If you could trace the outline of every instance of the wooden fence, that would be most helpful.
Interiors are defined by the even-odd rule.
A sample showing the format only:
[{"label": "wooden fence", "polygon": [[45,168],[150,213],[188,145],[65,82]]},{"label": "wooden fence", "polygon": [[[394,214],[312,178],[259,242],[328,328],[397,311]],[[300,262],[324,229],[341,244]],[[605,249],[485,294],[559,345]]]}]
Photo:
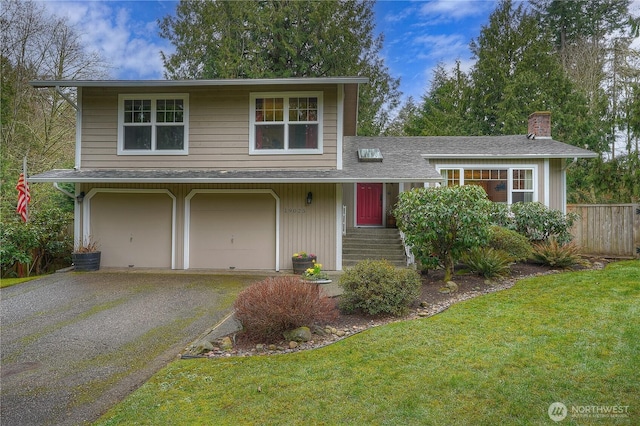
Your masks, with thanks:
[{"label": "wooden fence", "polygon": [[581,246],[583,254],[622,258],[640,258],[640,204],[576,204],[567,206],[567,212],[575,212],[580,216],[572,228],[575,242]]}]

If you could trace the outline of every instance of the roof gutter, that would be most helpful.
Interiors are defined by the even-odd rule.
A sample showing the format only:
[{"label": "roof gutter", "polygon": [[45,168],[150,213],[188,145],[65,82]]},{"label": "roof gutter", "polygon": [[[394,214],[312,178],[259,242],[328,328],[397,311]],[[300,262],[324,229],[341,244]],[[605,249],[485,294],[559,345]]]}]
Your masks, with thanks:
[{"label": "roof gutter", "polygon": [[34,80],[29,83],[34,87],[127,87],[182,87],[205,86],[245,86],[268,85],[299,85],[322,84],[345,84],[350,83],[365,84],[370,80],[366,77],[311,77],[309,78],[272,78],[250,79],[221,79],[199,80]]}]

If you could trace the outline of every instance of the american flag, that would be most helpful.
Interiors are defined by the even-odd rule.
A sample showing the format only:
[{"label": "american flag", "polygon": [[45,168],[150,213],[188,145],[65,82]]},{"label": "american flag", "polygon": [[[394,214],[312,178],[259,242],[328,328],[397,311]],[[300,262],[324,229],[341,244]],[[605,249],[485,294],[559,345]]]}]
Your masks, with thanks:
[{"label": "american flag", "polygon": [[16,188],[18,192],[18,202],[16,211],[22,218],[23,222],[27,222],[28,216],[28,204],[30,201],[30,194],[28,184],[25,178],[24,173],[21,173],[17,184]]}]

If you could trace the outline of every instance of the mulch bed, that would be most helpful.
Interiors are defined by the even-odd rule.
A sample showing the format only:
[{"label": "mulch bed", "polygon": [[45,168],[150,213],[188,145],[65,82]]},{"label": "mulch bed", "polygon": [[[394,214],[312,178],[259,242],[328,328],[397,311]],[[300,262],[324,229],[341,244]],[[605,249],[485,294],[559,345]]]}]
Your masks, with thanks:
[{"label": "mulch bed", "polygon": [[[214,342],[214,349],[202,356],[207,357],[220,357],[270,355],[294,352],[322,347],[373,327],[393,322],[409,320],[431,316],[441,312],[457,302],[512,287],[521,278],[545,274],[563,272],[547,266],[531,263],[519,263],[512,266],[510,275],[495,281],[489,281],[479,275],[457,270],[453,280],[458,287],[457,291],[449,293],[442,293],[444,270],[430,271],[422,276],[422,288],[420,297],[411,307],[410,312],[402,317],[384,316],[373,316],[362,314],[348,314],[340,313],[335,321],[312,328],[312,341],[302,343],[292,343],[287,341],[271,342],[256,342],[248,339],[240,333],[228,336],[233,342],[232,350],[221,350],[221,340]],[[584,265],[578,266],[572,269],[589,269],[597,261],[600,268],[608,262],[603,259],[589,259]]]}]

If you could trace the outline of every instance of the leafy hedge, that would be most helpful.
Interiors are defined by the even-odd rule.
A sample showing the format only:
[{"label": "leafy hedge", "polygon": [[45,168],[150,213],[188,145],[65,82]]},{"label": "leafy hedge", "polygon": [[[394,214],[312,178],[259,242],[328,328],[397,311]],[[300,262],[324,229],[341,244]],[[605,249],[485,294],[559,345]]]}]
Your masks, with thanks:
[{"label": "leafy hedge", "polygon": [[73,247],[73,239],[69,230],[72,219],[71,215],[59,207],[50,207],[40,210],[31,210],[29,222],[24,223],[17,217],[4,218],[0,225],[0,265],[3,277],[16,276],[22,272],[26,275],[46,273],[58,267],[66,266],[72,263],[70,258]]},{"label": "leafy hedge", "polygon": [[396,268],[384,260],[364,260],[352,268],[346,270],[340,278],[339,284],[345,289],[340,302],[340,308],[347,312],[361,311],[369,315],[384,314],[401,315],[407,312],[409,305],[419,296],[421,285],[421,279],[418,273],[411,269]]}]

